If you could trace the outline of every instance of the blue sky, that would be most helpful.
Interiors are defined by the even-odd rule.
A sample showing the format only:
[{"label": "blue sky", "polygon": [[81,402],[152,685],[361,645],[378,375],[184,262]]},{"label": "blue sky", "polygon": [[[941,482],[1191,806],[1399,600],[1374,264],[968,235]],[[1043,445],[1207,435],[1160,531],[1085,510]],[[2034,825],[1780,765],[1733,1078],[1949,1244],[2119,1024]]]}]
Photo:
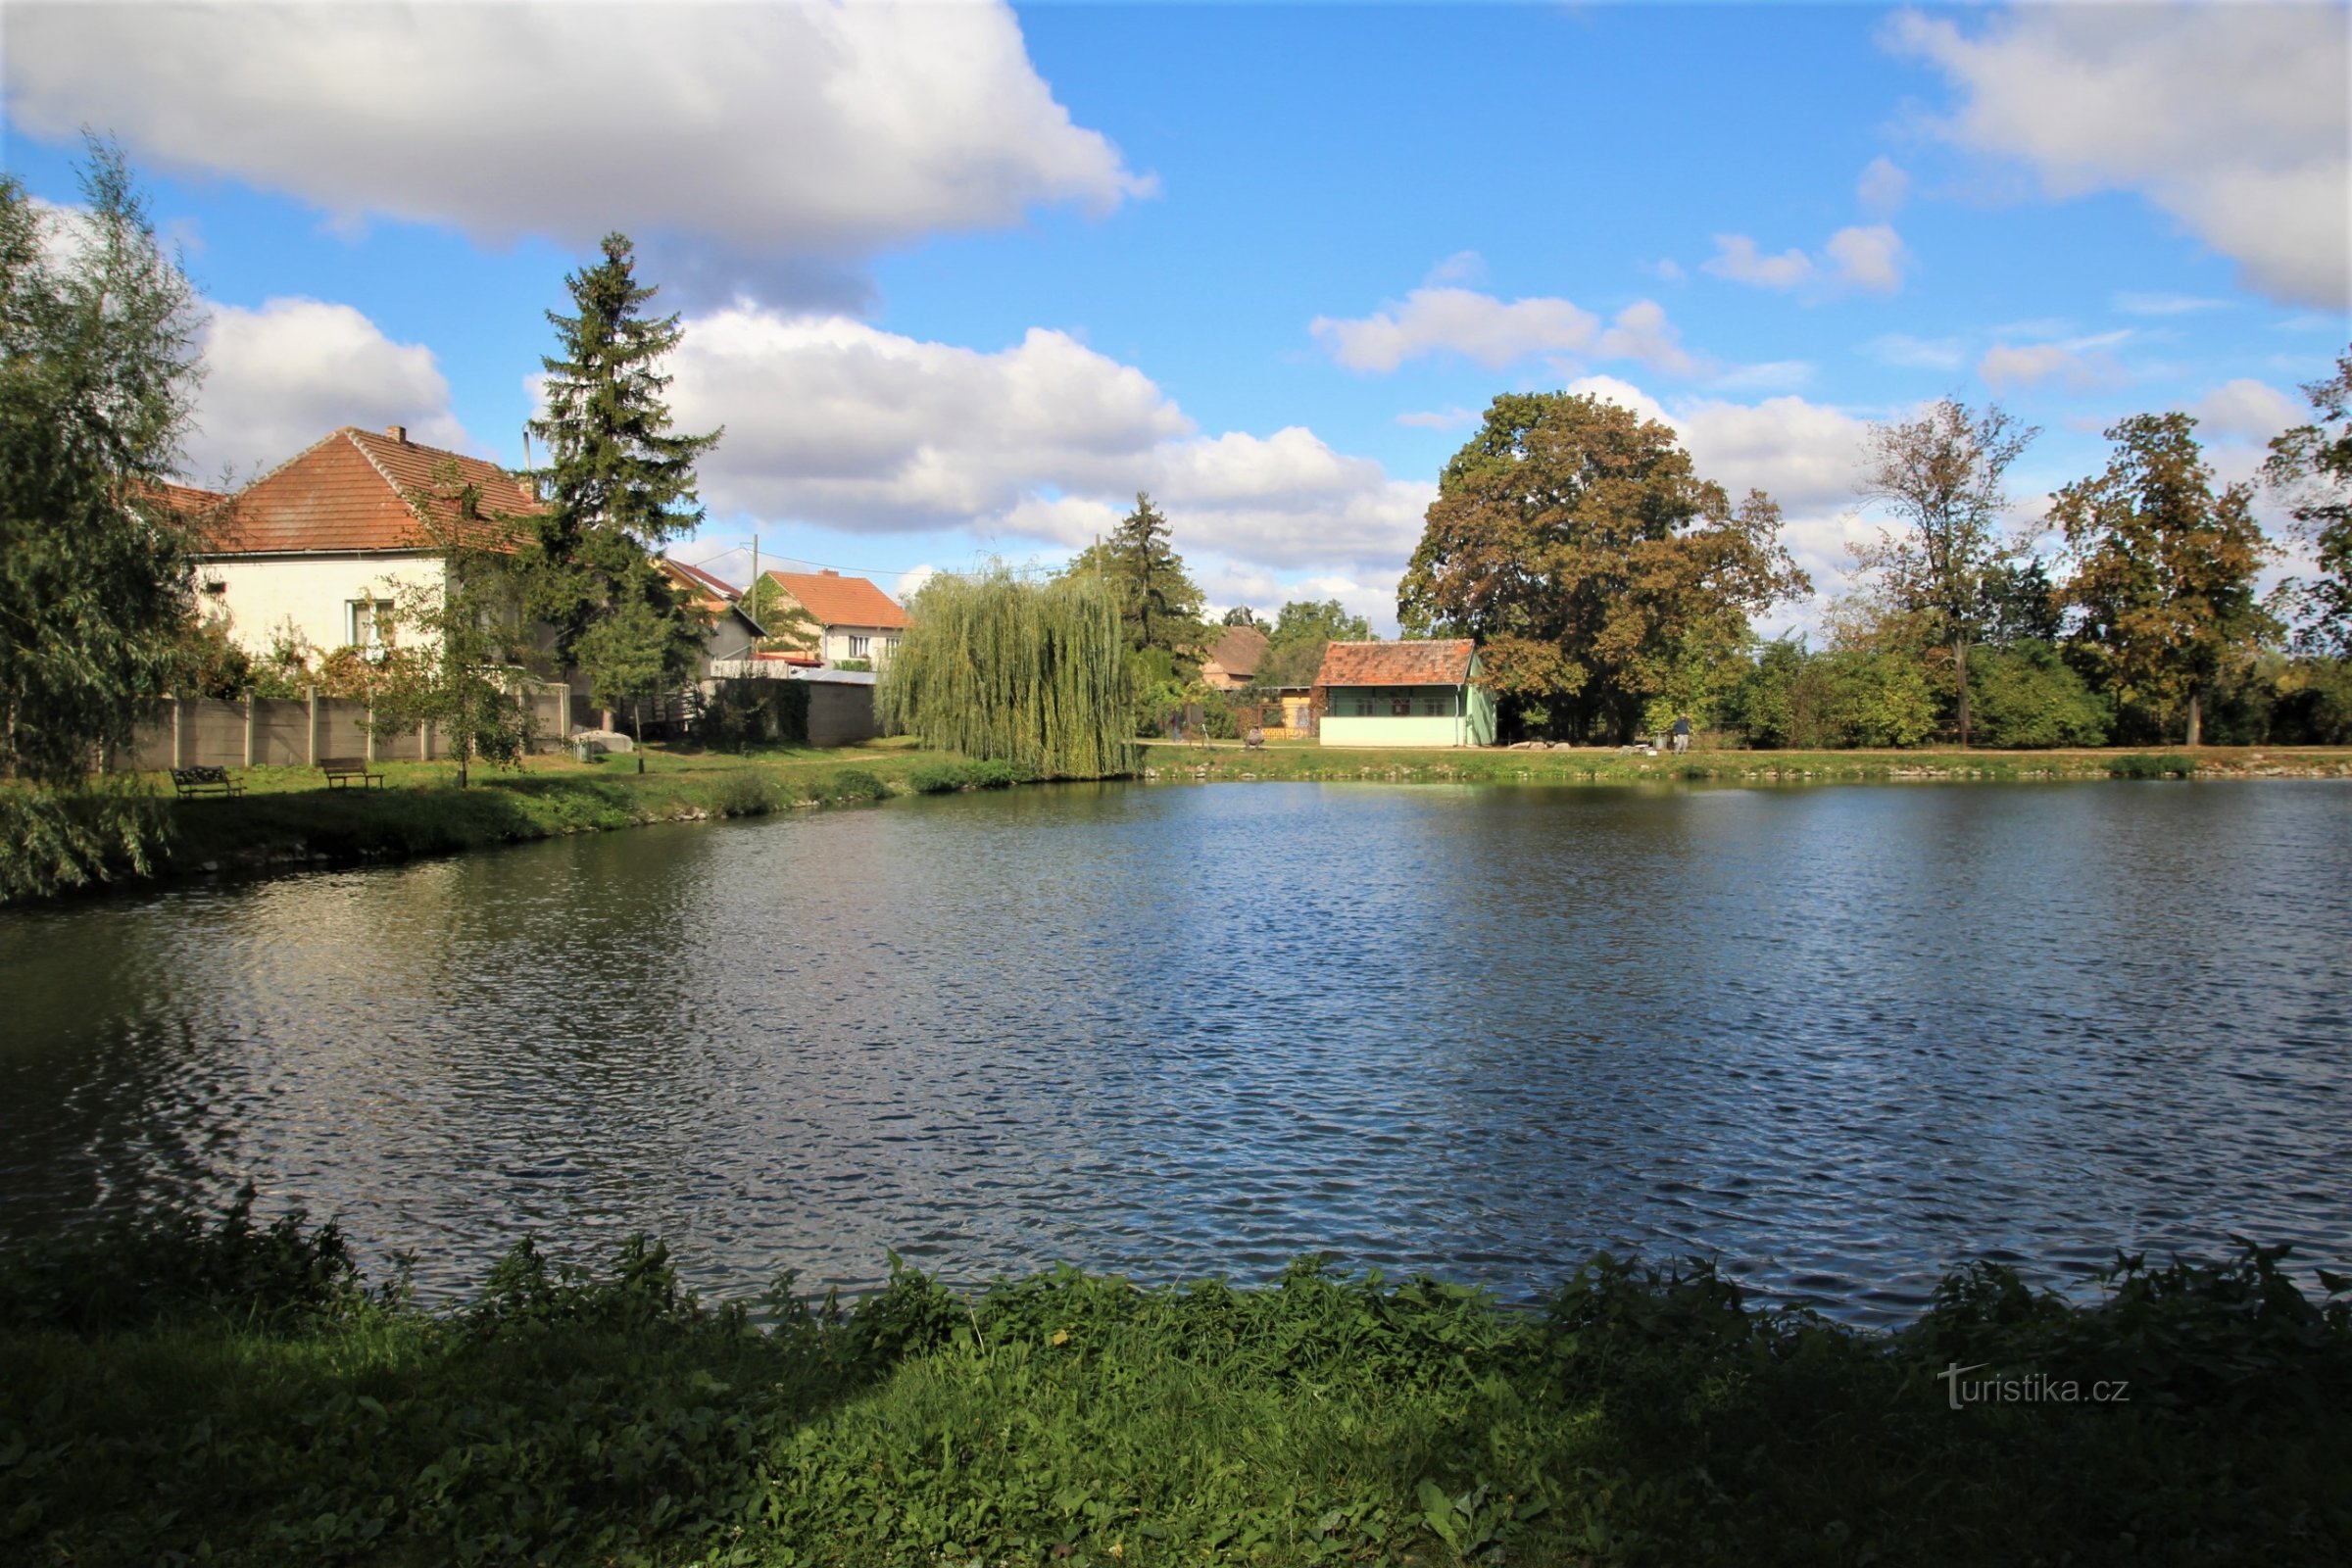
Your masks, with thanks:
[{"label": "blue sky", "polygon": [[931,6],[52,7],[7,4],[5,165],[40,198],[69,205],[80,124],[120,137],[208,301],[208,380],[190,465],[198,477],[270,466],[339,424],[406,422],[417,437],[518,463],[548,308],[603,229],[625,229],[690,333],[675,368],[680,417],[729,429],[704,473],[710,522],[678,555],[727,565],[755,530],[765,554],[876,572],[1061,559],[1151,488],[1217,604],[1337,595],[1385,625],[1438,470],[1496,391],[1566,386],[1620,398],[1675,422],[1707,474],[1783,501],[1792,546],[1826,590],[1839,586],[1861,431],[1937,395],[1998,400],[2045,428],[2018,475],[2023,528],[2048,488],[2096,469],[2113,419],[2165,407],[2196,412],[2222,473],[2242,476],[2347,343],[2347,10],[2317,5],[2175,8]]}]

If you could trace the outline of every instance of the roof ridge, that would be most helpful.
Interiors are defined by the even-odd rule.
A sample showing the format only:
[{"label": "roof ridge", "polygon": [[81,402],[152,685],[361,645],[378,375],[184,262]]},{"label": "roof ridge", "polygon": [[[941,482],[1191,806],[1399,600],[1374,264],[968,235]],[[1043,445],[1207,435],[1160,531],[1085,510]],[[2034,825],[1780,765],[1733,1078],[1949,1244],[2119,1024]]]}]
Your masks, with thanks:
[{"label": "roof ridge", "polygon": [[240,498],[250,491],[275,477],[303,459],[355,428],[351,426],[341,426],[307,446],[228,494],[233,499]]}]

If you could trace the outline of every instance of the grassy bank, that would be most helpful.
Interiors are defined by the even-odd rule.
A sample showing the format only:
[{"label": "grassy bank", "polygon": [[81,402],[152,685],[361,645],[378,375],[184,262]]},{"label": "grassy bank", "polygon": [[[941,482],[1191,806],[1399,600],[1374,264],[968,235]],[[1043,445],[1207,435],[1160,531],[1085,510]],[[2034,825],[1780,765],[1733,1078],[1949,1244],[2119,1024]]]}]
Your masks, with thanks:
[{"label": "grassy bank", "polygon": [[893,740],[857,748],[778,750],[748,755],[648,751],[643,773],[634,755],[582,763],[566,756],[533,758],[521,771],[474,768],[469,789],[457,790],[453,763],[381,763],[382,789],[326,789],[315,768],[272,767],[233,770],[244,794],[161,800],[165,847],[152,869],[159,876],[208,870],[406,859],[582,832],[608,831],[653,823],[758,815],[800,808],[870,803],[899,795],[1012,782],[1009,772]]},{"label": "grassy bank", "polygon": [[[234,769],[246,792],[239,798],[160,799],[143,806],[150,838],[162,844],[147,874],[399,860],[583,832],[880,801],[895,796],[1028,783],[1031,775],[1005,763],[973,761],[896,738],[854,748],[778,750],[743,756],[651,750],[640,773],[635,756],[580,763],[566,756],[534,758],[521,771],[475,769],[473,787],[460,792],[450,763],[382,763],[383,790],[324,789],[317,769],[297,767]],[[1678,759],[1598,749],[1398,750],[1324,748],[1308,741],[1246,750],[1234,742],[1204,747],[1147,741],[1142,747],[1144,778],[1154,781],[1429,782],[1559,785],[1706,782],[1752,785],[1945,780],[2352,778],[2352,749],[2201,749],[2193,753],[2094,751],[1695,752]],[[117,883],[143,880],[120,862],[111,869]]]},{"label": "grassy bank", "polygon": [[2094,750],[2000,751],[1944,749],[1805,752],[1708,750],[1678,757],[1622,752],[1611,748],[1448,749],[1325,748],[1311,742],[1278,742],[1253,750],[1229,742],[1203,747],[1159,741],[1145,744],[1146,777],[1163,779],[1454,782],[1519,784],[1625,784],[1682,781],[1765,785],[1813,783],[1962,780],[2017,782],[2088,779],[2320,777],[2352,778],[2352,748],[2198,748],[2195,752]]},{"label": "grassy bank", "polygon": [[[15,1254],[0,1265],[0,1527],[9,1560],[32,1563],[1661,1563],[2326,1562],[2352,1552],[2352,1312],[2304,1298],[2263,1252],[2221,1266],[2121,1271],[2103,1305],[2070,1307],[1986,1265],[1953,1275],[1923,1321],[1891,1337],[1755,1308],[1702,1267],[1676,1277],[1597,1259],[1537,1312],[1509,1312],[1459,1287],[1341,1280],[1302,1264],[1273,1287],[1138,1290],[1120,1281],[1050,1274],[962,1298],[910,1272],[854,1307],[776,1295],[764,1319],[702,1307],[680,1291],[661,1248],[634,1241],[595,1276],[558,1270],[526,1246],[499,1263],[469,1306],[431,1314],[360,1281],[333,1231],[251,1227],[240,1212],[207,1231],[186,1222]],[[2075,1384],[2078,1399],[1952,1399],[1950,1366],[2050,1392]]]}]

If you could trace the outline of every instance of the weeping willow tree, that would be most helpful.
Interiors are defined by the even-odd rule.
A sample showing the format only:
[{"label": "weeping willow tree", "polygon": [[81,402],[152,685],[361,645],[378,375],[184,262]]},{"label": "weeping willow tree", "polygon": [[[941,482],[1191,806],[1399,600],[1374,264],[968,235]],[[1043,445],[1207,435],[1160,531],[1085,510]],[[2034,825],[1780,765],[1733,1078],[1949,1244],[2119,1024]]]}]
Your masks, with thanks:
[{"label": "weeping willow tree", "polygon": [[926,745],[955,751],[972,759],[1004,761],[1044,777],[1098,778],[1131,773],[1135,759],[1128,733],[1125,647],[1115,596],[1097,576],[1071,573],[1043,583],[1024,582],[1001,566],[975,576],[936,576],[912,599],[907,631],[878,683],[878,717],[886,732],[918,734]]}]

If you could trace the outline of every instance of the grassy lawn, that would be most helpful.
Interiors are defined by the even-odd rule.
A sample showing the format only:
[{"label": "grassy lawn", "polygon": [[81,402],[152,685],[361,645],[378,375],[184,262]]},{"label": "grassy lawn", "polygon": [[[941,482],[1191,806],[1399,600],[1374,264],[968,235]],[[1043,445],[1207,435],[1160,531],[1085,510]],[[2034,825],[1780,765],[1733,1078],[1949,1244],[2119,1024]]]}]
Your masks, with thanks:
[{"label": "grassy lawn", "polygon": [[1947,778],[2003,781],[2108,778],[2314,776],[2352,777],[2352,748],[2200,748],[2195,751],[2116,749],[2025,751],[1936,749],[1807,752],[1698,750],[1678,758],[1598,747],[1551,750],[1327,747],[1295,739],[1247,750],[1238,742],[1218,742],[1206,747],[1156,741],[1144,742],[1144,766],[1173,778],[1344,780],[1559,784],[1710,781],[1758,784]]},{"label": "grassy lawn", "polygon": [[[496,1265],[469,1305],[430,1314],[362,1285],[332,1234],[236,1220],[106,1235],[0,1258],[0,1550],[13,1562],[979,1564],[1579,1564],[2321,1563],[2352,1554],[2352,1312],[2302,1297],[2263,1252],[2221,1265],[2123,1271],[2089,1307],[2035,1296],[1988,1264],[1954,1274],[1921,1322],[1890,1337],[1752,1306],[1703,1267],[1679,1277],[1598,1259],[1533,1312],[1437,1282],[1343,1280],[1301,1263],[1271,1287],[1151,1288],[1061,1272],[960,1298],[911,1272],[855,1306],[775,1296],[762,1321],[685,1298],[659,1247],[632,1241],[601,1271],[566,1274],[526,1249]],[[1985,1395],[1994,1380],[2033,1380],[2039,1398]],[[1942,1373],[1973,1366],[1975,1396]]]},{"label": "grassy lawn", "polygon": [[607,831],[657,822],[755,815],[800,808],[868,803],[927,787],[935,773],[955,770],[957,760],[901,740],[848,748],[787,748],[742,755],[652,750],[582,763],[566,754],[531,758],[520,769],[474,767],[468,789],[458,790],[453,762],[383,762],[381,789],[327,788],[316,768],[269,767],[231,770],[246,790],[240,798],[204,797],[168,801],[171,833],[164,873],[235,866],[404,858],[581,832]]}]

